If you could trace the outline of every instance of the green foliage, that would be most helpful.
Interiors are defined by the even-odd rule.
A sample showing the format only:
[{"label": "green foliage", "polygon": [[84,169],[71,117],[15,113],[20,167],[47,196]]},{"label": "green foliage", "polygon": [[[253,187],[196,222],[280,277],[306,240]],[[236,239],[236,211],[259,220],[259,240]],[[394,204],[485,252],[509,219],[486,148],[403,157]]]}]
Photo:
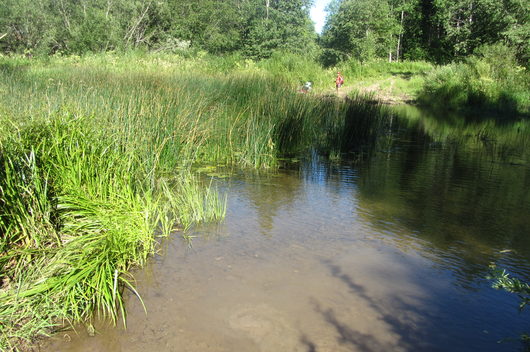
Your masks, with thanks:
[{"label": "green foliage", "polygon": [[506,24],[503,29],[502,36],[510,46],[515,49],[515,53],[519,63],[528,68],[530,67],[530,47],[528,44],[530,40],[530,10],[523,2],[510,0],[505,2],[506,6],[506,10],[503,14],[503,19]]},{"label": "green foliage", "polygon": [[331,88],[334,77],[334,72],[323,70],[321,66],[313,59],[307,56],[303,56],[284,52],[275,52],[270,59],[263,60],[257,63],[256,67],[261,69],[269,73],[290,83],[291,85],[296,84],[299,86],[308,81],[312,82],[315,87],[320,90]]},{"label": "green foliage", "polygon": [[353,79],[357,79],[373,77],[386,77],[394,75],[406,75],[410,76],[416,74],[425,74],[433,69],[433,65],[427,62],[417,61],[390,62],[383,60],[374,60],[366,63],[365,64],[353,59],[343,63],[339,67],[344,74]]},{"label": "green foliage", "polygon": [[489,279],[494,280],[492,287],[496,289],[502,289],[508,292],[517,294],[520,299],[520,303],[519,308],[520,310],[524,309],[527,304],[530,303],[530,286],[529,284],[518,279],[513,277],[504,270],[498,269],[495,265],[491,265],[492,273]]},{"label": "green foliage", "polygon": [[337,3],[336,12],[332,12],[329,16],[322,38],[322,42],[324,47],[337,50],[348,56],[362,62],[368,61],[377,57],[388,57],[388,53],[393,50],[395,36],[398,32],[398,25],[396,19],[392,15],[390,7],[386,0],[370,1],[345,1]]},{"label": "green foliage", "polygon": [[342,57],[352,57],[360,61],[368,60],[375,57],[380,58],[419,60],[428,60],[440,63],[445,63],[471,55],[478,47],[502,42],[508,44],[515,53],[519,64],[527,66],[529,57],[528,44],[530,33],[529,20],[530,10],[522,1],[464,0],[451,1],[443,0],[430,1],[418,0],[385,0],[371,1],[336,0],[329,6],[329,14],[322,38],[322,44],[332,56],[324,57],[323,64],[333,65]]},{"label": "green foliage", "polygon": [[465,110],[471,108],[516,114],[530,114],[530,76],[524,67],[517,66],[514,55],[508,47],[498,44],[493,46],[484,46],[477,50],[475,55],[469,58],[464,62],[441,67],[431,73],[426,79],[424,87],[418,99],[424,104],[456,110]]},{"label": "green foliage", "polygon": [[264,19],[253,22],[246,37],[245,50],[245,56],[255,60],[272,57],[274,49],[278,48],[281,43],[277,24],[271,20]]},{"label": "green foliage", "polygon": [[528,43],[530,37],[529,10],[522,1],[466,0],[449,1],[445,0],[428,1],[424,0],[334,0],[328,8],[328,19],[322,35],[318,41],[323,50],[319,51],[317,40],[309,14],[313,0],[148,0],[144,1],[114,0],[75,1],[71,0],[4,0],[0,9],[0,53],[23,53],[29,56],[58,53],[65,54],[83,54],[88,52],[117,51],[136,49],[171,52],[204,51],[217,55],[239,53],[254,60],[269,58],[276,51],[307,55],[313,57],[321,53],[321,63],[330,67],[350,58],[363,62],[385,58],[391,61],[410,60],[428,60],[444,64],[470,55],[479,47],[502,42],[512,48],[520,65],[528,66],[530,55]]},{"label": "green foliage", "polygon": [[[495,264],[490,265],[491,273],[488,277],[488,279],[493,280],[492,287],[496,289],[503,290],[507,292],[516,294],[520,300],[519,307],[519,311],[522,311],[530,302],[530,285],[527,283],[511,275],[503,269],[499,269]],[[530,334],[524,333],[519,337],[526,350],[530,349]]]},{"label": "green foliage", "polygon": [[440,1],[436,9],[436,19],[446,36],[441,43],[449,50],[452,57],[466,56],[472,54],[476,48],[486,44],[493,44],[507,39],[517,50],[517,57],[524,63],[524,54],[520,42],[525,37],[528,44],[528,24],[529,8],[518,1],[505,1],[501,2],[489,0],[472,1],[466,0],[461,0],[453,2]]},{"label": "green foliage", "polygon": [[140,48],[170,52],[186,50],[190,47],[216,54],[242,52],[254,59],[269,57],[276,50],[304,53],[316,51],[315,36],[309,16],[310,0],[278,0],[267,2],[256,0],[241,1],[237,0],[164,0],[160,1],[98,0],[88,2],[47,0],[31,1],[5,0],[0,11],[0,50],[6,52],[82,54],[89,52],[136,49]]}]

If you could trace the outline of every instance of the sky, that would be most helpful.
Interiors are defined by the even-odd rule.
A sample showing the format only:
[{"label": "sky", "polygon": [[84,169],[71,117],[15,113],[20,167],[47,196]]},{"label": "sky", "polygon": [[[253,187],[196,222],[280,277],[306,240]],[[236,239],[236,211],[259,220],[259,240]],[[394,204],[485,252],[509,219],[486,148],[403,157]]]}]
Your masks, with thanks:
[{"label": "sky", "polygon": [[321,33],[325,22],[326,13],[325,12],[325,8],[329,3],[332,0],[315,0],[314,4],[310,11],[310,14],[311,18],[315,24],[315,29],[317,33]]}]

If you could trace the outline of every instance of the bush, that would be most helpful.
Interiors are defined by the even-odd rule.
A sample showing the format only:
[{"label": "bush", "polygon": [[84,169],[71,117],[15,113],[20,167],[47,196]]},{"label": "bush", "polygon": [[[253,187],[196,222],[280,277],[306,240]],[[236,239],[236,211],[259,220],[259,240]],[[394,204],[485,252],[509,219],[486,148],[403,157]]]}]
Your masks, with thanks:
[{"label": "bush", "polygon": [[526,69],[517,65],[515,57],[509,48],[501,44],[480,47],[474,55],[461,62],[438,68],[428,75],[419,98],[421,104],[457,111],[474,110],[486,110],[494,112],[527,115],[530,111],[530,79]]}]

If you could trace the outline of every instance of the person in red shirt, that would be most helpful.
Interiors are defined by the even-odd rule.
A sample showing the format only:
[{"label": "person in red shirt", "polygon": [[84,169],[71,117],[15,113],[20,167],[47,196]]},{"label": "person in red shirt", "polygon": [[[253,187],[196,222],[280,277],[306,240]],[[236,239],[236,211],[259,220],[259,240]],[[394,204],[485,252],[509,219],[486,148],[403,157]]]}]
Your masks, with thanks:
[{"label": "person in red shirt", "polygon": [[343,85],[344,81],[344,79],[340,72],[337,72],[337,74],[336,81],[335,79],[337,93],[338,93],[338,89]]}]

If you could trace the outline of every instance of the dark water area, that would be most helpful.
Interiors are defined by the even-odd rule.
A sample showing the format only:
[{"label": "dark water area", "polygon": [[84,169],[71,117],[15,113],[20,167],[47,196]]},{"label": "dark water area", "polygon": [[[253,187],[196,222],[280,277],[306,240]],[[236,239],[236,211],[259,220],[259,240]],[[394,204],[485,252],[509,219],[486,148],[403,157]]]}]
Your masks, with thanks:
[{"label": "dark water area", "polygon": [[96,323],[97,336],[89,337],[83,329],[59,333],[42,347],[43,351],[459,351],[520,351],[523,347],[516,339],[521,333],[530,331],[530,311],[518,312],[518,296],[493,289],[487,276],[491,262],[530,282],[530,136],[527,120],[502,124],[492,121],[472,123],[428,116],[415,110],[406,110],[395,114],[387,123],[369,151],[352,156],[351,161],[333,162],[314,153],[300,163],[289,163],[274,173],[249,173],[240,171],[228,178],[215,178],[220,192],[228,196],[227,218],[222,223],[198,226],[188,234],[194,236],[191,248],[179,235],[163,241],[160,252],[146,268],[136,273],[137,284],[148,314],[135,296],[128,295],[128,329]]}]

